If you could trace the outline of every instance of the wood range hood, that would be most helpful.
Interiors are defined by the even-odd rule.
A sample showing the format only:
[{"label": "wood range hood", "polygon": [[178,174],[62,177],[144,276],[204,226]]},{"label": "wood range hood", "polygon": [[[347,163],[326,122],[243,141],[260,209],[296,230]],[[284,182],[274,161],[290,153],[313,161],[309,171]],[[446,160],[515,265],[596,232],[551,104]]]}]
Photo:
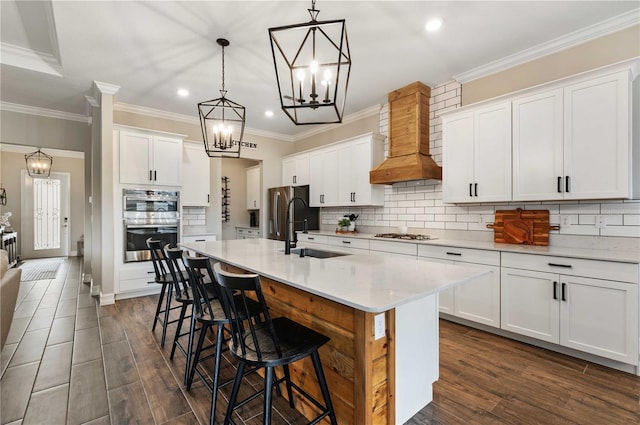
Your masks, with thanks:
[{"label": "wood range hood", "polygon": [[426,179],[442,180],[442,169],[432,158],[429,151],[429,101],[432,89],[420,82],[415,82],[404,87],[389,93],[388,98],[389,109],[388,116],[389,128],[388,157],[370,173],[370,184],[389,184],[406,181]]}]

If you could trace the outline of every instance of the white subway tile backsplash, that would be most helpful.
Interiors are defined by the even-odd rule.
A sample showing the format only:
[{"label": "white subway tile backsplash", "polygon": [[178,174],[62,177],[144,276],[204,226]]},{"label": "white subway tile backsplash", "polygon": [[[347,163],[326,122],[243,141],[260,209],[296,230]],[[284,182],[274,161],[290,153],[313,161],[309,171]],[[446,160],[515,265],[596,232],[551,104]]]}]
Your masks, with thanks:
[{"label": "white subway tile backsplash", "polygon": [[623,217],[623,224],[626,226],[640,226],[640,215],[631,215],[625,214]]},{"label": "white subway tile backsplash", "polygon": [[445,229],[452,230],[468,230],[468,226],[467,223],[449,222],[445,222]]},{"label": "white subway tile backsplash", "polygon": [[559,205],[560,209],[560,214],[600,214],[600,204],[563,204]]},{"label": "white subway tile backsplash", "polygon": [[455,222],[456,220],[456,215],[452,214],[436,214],[435,217],[435,221],[450,222]]},{"label": "white subway tile backsplash", "polygon": [[628,202],[630,203],[624,202],[626,203],[605,203],[601,204],[601,214],[640,214],[640,203]]},{"label": "white subway tile backsplash", "polygon": [[626,226],[608,226],[600,230],[600,235],[604,236],[631,237],[640,238],[640,226],[630,226],[624,225]]}]

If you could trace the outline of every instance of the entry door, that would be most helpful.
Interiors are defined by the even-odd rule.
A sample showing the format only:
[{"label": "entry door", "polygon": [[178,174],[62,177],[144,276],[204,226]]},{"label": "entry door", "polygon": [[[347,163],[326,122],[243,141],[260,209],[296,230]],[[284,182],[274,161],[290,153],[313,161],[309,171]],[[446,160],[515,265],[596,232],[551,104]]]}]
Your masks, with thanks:
[{"label": "entry door", "polygon": [[24,259],[54,257],[66,257],[69,253],[70,221],[69,212],[69,194],[70,180],[69,173],[51,173],[50,178],[31,178],[26,171],[22,169],[22,188],[21,193],[22,201],[21,230],[19,236],[21,243],[22,256]]}]

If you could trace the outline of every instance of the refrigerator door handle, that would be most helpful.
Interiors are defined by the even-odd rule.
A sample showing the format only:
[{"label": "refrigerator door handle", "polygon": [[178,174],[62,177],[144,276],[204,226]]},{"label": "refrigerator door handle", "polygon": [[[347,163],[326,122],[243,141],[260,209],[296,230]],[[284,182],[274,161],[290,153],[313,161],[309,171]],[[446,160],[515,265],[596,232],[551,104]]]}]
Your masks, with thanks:
[{"label": "refrigerator door handle", "polygon": [[280,192],[276,192],[275,194],[274,201],[274,220],[275,232],[277,236],[280,236],[280,229],[279,218],[280,212],[279,214],[280,198]]}]

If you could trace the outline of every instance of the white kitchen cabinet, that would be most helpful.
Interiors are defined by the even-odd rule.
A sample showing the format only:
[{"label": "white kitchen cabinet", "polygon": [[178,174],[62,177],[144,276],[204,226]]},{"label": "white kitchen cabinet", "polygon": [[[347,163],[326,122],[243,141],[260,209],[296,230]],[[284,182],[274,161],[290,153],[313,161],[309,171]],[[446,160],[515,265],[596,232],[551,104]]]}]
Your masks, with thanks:
[{"label": "white kitchen cabinet", "polygon": [[260,237],[260,229],[258,228],[242,227],[236,227],[236,239],[259,239]]},{"label": "white kitchen cabinet", "polygon": [[310,206],[315,207],[325,207],[338,205],[338,187],[339,183],[338,174],[338,150],[336,146],[331,146],[326,148],[311,151],[309,157],[309,190],[310,194],[309,199]]},{"label": "white kitchen cabinet", "polygon": [[513,201],[569,199],[585,199],[627,198],[631,196],[631,151],[629,119],[630,101],[630,84],[629,73],[625,71],[581,81],[571,85],[534,93],[513,100]]},{"label": "white kitchen cabinet", "polygon": [[118,276],[118,286],[115,290],[117,299],[127,298],[160,292],[162,286],[155,282],[155,274],[151,260],[146,262],[122,264]]},{"label": "white kitchen cabinet", "polygon": [[512,105],[513,109],[513,199],[522,201],[563,199],[564,192],[562,189],[564,172],[563,157],[563,90],[559,88],[525,96],[514,100]]},{"label": "white kitchen cabinet", "polygon": [[476,267],[491,273],[477,278],[440,293],[439,307],[441,312],[472,321],[495,327],[500,327],[500,253],[496,251],[490,251],[442,246],[425,245],[419,244],[418,249],[419,258],[429,261],[445,262],[453,264],[459,264],[469,267]]},{"label": "white kitchen cabinet", "polygon": [[485,105],[458,113],[451,113],[443,117],[443,201],[448,203],[465,202],[498,202],[511,200],[511,103],[507,101]]},{"label": "white kitchen cabinet", "polygon": [[309,153],[301,153],[283,158],[282,167],[283,176],[282,181],[284,186],[300,186],[309,184]]},{"label": "white kitchen cabinet", "polygon": [[184,143],[183,148],[182,187],[181,197],[180,201],[182,206],[210,206],[210,160],[201,143]]},{"label": "white kitchen cabinet", "polygon": [[255,166],[246,169],[246,206],[247,210],[256,210],[260,209],[260,204],[261,200],[260,193],[261,195],[260,172],[260,166]]},{"label": "white kitchen cabinet", "polygon": [[[634,264],[508,253],[502,253],[502,328],[510,331],[629,364],[638,366],[638,265]],[[591,277],[576,276],[581,274]],[[622,280],[609,280],[617,278]]]},{"label": "white kitchen cabinet", "polygon": [[119,142],[120,184],[142,184],[149,185],[182,186],[182,165],[183,141],[179,138],[143,132],[117,131]]},{"label": "white kitchen cabinet", "polygon": [[629,71],[625,71],[592,79],[571,85],[564,89],[564,154],[565,188],[564,199],[582,199],[627,198],[631,197],[631,175],[630,100],[631,84]]},{"label": "white kitchen cabinet", "polygon": [[383,142],[383,137],[370,134],[347,141],[338,145],[338,175],[339,179],[338,192],[338,206],[384,206],[384,185],[373,185],[369,183],[369,172],[383,160],[384,151]]}]

